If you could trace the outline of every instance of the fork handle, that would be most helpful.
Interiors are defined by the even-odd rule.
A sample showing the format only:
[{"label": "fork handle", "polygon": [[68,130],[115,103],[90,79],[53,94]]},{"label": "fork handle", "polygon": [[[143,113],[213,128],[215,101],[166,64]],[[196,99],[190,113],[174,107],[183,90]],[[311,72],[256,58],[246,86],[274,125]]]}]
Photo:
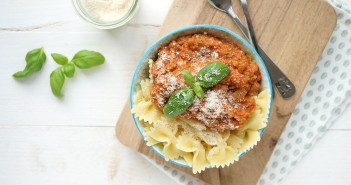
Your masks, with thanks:
[{"label": "fork handle", "polygon": [[[279,92],[284,99],[289,98],[295,94],[296,90],[295,86],[294,85],[289,79],[275,64],[272,60],[261,47],[257,44],[258,53],[259,53],[266,66],[272,81],[272,82]],[[231,6],[225,11],[231,16],[231,17],[247,39],[249,39],[249,37],[250,33],[249,33],[247,28],[243,25],[241,21],[238,17],[233,10]]]},{"label": "fork handle", "polygon": [[254,46],[255,50],[258,51],[257,41],[256,38],[253,26],[249,12],[248,7],[247,1],[245,0],[240,0],[241,2],[241,3],[246,20],[248,29],[248,38],[253,46]]}]

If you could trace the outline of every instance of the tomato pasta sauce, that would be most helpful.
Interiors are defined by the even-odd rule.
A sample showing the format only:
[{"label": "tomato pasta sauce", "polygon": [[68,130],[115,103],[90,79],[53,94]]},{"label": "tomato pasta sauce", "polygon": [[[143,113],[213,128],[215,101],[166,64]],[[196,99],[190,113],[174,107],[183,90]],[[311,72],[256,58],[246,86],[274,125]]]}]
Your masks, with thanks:
[{"label": "tomato pasta sauce", "polygon": [[254,110],[256,105],[254,97],[261,91],[262,87],[260,83],[262,77],[257,64],[237,45],[215,37],[208,34],[194,34],[180,37],[172,41],[167,45],[163,46],[159,49],[157,58],[150,68],[150,73],[153,83],[150,92],[152,103],[156,105],[161,109],[165,106],[170,96],[176,91],[183,88],[189,87],[186,83],[182,74],[182,70],[189,70],[194,77],[206,64],[213,62],[220,62],[226,64],[230,69],[230,74],[213,87],[208,88],[204,88],[205,96],[203,99],[196,97],[194,103],[185,112],[177,117],[198,120],[206,125],[209,129],[221,132],[227,130],[233,130],[241,128],[247,121]]}]

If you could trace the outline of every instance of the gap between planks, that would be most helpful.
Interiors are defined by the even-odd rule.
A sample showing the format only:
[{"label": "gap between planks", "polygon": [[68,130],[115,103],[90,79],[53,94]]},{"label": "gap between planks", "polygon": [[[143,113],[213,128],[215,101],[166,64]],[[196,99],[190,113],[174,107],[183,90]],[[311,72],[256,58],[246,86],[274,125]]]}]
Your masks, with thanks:
[{"label": "gap between planks", "polygon": [[[58,21],[60,22],[46,23],[48,24],[30,26],[24,27],[16,27],[4,28],[0,28],[0,33],[4,33],[21,32],[28,32],[40,30],[51,27],[55,27],[60,26],[74,22],[72,21]],[[149,27],[160,28],[161,25],[155,24],[141,24],[127,23],[127,24],[123,26],[128,27],[140,28]],[[53,31],[48,31],[51,32]]]}]

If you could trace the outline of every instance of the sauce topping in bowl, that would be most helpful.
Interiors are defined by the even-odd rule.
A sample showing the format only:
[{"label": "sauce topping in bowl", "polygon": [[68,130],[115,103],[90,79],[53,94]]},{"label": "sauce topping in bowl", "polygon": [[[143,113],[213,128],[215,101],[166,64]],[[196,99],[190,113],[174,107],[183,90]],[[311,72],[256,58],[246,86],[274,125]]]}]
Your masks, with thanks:
[{"label": "sauce topping in bowl", "polygon": [[181,71],[185,70],[189,70],[194,77],[206,64],[213,62],[220,62],[226,64],[230,69],[230,74],[219,83],[213,87],[205,89],[205,96],[203,99],[196,97],[194,104],[189,107],[183,114],[179,115],[180,118],[194,119],[201,121],[209,128],[219,131],[239,129],[249,118],[255,107],[255,101],[253,97],[259,93],[262,88],[260,82],[262,77],[257,64],[253,62],[251,57],[245,54],[243,50],[235,44],[228,42],[206,34],[195,34],[180,37],[172,41],[166,46],[162,46],[159,50],[157,59],[150,69],[150,73],[153,80],[153,84],[151,88],[151,97],[153,103],[162,109],[167,102],[170,96],[176,91],[188,86],[185,81]]}]

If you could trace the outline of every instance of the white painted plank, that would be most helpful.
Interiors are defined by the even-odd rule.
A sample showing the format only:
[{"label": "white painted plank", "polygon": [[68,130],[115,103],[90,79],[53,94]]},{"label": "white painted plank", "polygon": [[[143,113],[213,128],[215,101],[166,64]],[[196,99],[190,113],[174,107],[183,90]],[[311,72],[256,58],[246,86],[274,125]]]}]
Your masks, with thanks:
[{"label": "white painted plank", "polygon": [[128,149],[120,144],[115,137],[113,127],[102,127],[98,128],[86,127],[13,127],[0,126],[0,183],[6,185],[26,185],[31,184],[42,185],[46,184],[55,185],[71,184],[80,185],[123,185],[138,184],[149,185],[162,184],[175,185],[176,183],[172,181],[162,172],[136,153]]},{"label": "white painted plank", "polygon": [[74,11],[72,2],[68,0],[67,1],[63,1],[45,0],[47,1],[33,0],[29,1],[23,0],[19,0],[15,1],[0,1],[0,10],[1,14],[0,19],[0,28],[26,27],[35,26],[53,23],[55,22],[70,21],[78,19]]},{"label": "white painted plank", "polygon": [[[63,1],[48,0],[44,1],[38,0],[32,0],[30,1],[22,0],[16,1],[0,1],[0,10],[1,14],[0,19],[0,31],[13,30],[33,31],[38,32],[59,31],[82,32],[100,32],[102,31],[91,26],[78,16],[75,11],[71,0]],[[147,25],[161,25],[173,0],[140,0],[140,6],[138,11],[134,18],[131,20],[130,24]]]},{"label": "white painted plank", "polygon": [[351,141],[351,131],[341,131],[331,130],[326,133],[296,167],[287,177],[282,184],[285,185],[308,184],[309,185],[328,185],[335,184],[344,185],[351,184],[351,178],[350,174],[351,164],[351,149],[350,145]]},{"label": "white painted plank", "polygon": [[138,0],[140,1],[140,5],[139,10],[135,16],[135,17],[131,22],[131,23],[136,24],[148,24],[161,25],[173,1],[174,0]]},{"label": "white painted plank", "polygon": [[[129,90],[131,78],[137,62],[148,46],[153,40],[159,29],[152,27],[147,27],[143,28],[135,27],[125,27],[121,29],[108,32],[98,33],[0,33],[0,41],[7,44],[1,44],[0,51],[2,67],[0,69],[0,82],[1,86],[0,97],[0,124],[11,125],[17,124],[24,125],[79,125],[114,126],[117,119],[129,95]],[[51,72],[59,66],[51,59],[50,53],[55,52],[64,54],[71,58],[78,50],[86,49],[99,51],[106,57],[106,63],[93,69],[85,70],[78,69],[73,79],[66,80],[63,91],[66,97],[60,99],[54,97],[50,89],[49,78]],[[24,57],[27,51],[44,45],[47,56],[47,61],[42,70],[25,79],[16,80],[12,76],[13,73],[23,69],[25,65]]]}]

